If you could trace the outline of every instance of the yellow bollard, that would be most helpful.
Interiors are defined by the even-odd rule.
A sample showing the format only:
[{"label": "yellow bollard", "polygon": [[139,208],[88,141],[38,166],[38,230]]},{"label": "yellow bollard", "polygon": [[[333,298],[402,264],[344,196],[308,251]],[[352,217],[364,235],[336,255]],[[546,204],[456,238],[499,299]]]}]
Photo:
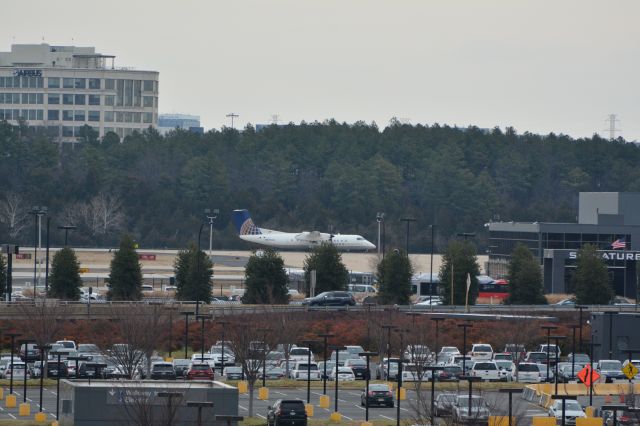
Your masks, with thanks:
[{"label": "yellow bollard", "polygon": [[397,400],[398,398],[401,402],[402,401],[406,400],[406,390],[404,387],[400,387],[402,388],[399,388],[399,396],[398,394],[398,390],[397,388],[395,394],[396,398]]},{"label": "yellow bollard", "polygon": [[4,398],[4,389],[2,388],[0,388],[0,400],[3,400]]},{"label": "yellow bollard", "polygon": [[59,424],[57,420],[53,420],[55,421],[52,421],[50,426],[59,426]]},{"label": "yellow bollard", "polygon": [[27,417],[30,416],[30,404],[28,403],[21,403],[19,406],[19,416],[23,417]]},{"label": "yellow bollard", "polygon": [[328,409],[330,406],[330,397],[327,395],[321,395],[319,401],[319,406],[322,408]]},{"label": "yellow bollard", "polygon": [[330,415],[330,421],[338,423],[341,422],[341,417],[342,417],[340,413],[336,411],[337,412],[332,412]]},{"label": "yellow bollard", "polygon": [[305,404],[305,410],[308,417],[313,417],[314,413],[314,406],[311,404]]},{"label": "yellow bollard", "polygon": [[365,422],[367,421],[363,422],[359,425],[362,426],[373,426],[373,423],[369,422]]},{"label": "yellow bollard", "polygon": [[247,381],[239,381],[237,384],[237,386],[239,393],[247,393],[248,389],[248,385]]},{"label": "yellow bollard", "polygon": [[535,417],[530,418],[532,419],[532,426],[556,426],[556,421],[555,417],[554,417],[533,416]]},{"label": "yellow bollard", "polygon": [[47,418],[46,414],[42,412],[37,412],[34,417],[35,421],[39,423],[43,423],[46,422],[46,418]]},{"label": "yellow bollard", "polygon": [[17,405],[17,399],[15,395],[14,394],[10,394],[6,396],[5,404],[6,408],[15,408]]},{"label": "yellow bollard", "polygon": [[590,406],[587,406],[585,409],[585,413],[588,418],[594,417],[594,407]]},{"label": "yellow bollard", "polygon": [[259,387],[258,398],[260,400],[268,400],[269,398],[269,389],[266,387],[261,387],[260,389]]},{"label": "yellow bollard", "polygon": [[173,362],[174,358],[172,357],[166,357],[165,360],[165,362]]}]

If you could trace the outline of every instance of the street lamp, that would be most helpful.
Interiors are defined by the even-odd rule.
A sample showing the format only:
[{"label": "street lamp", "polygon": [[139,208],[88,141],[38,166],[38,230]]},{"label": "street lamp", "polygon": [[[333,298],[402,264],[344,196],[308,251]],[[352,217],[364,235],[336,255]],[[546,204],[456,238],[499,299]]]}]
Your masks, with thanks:
[{"label": "street lamp", "polygon": [[186,407],[193,407],[198,409],[197,420],[196,424],[198,425],[196,426],[202,426],[202,409],[205,408],[211,408],[215,405],[214,404],[213,402],[205,401],[187,401],[186,405],[188,406]]},{"label": "street lamp", "polygon": [[381,325],[382,328],[387,330],[387,367],[385,380],[389,380],[388,379],[390,373],[391,351],[391,330],[396,328],[395,327],[395,326],[391,324]]},{"label": "street lamp", "polygon": [[77,229],[77,226],[71,225],[61,225],[63,226],[58,226],[57,229],[64,230],[65,232],[64,246],[66,247],[68,244],[68,231]]},{"label": "street lamp", "polygon": [[406,254],[408,257],[409,253],[409,237],[410,223],[412,222],[416,222],[416,218],[406,217],[405,217],[400,219],[400,221],[405,222],[406,222]]},{"label": "street lamp", "polygon": [[32,210],[28,213],[34,216],[35,222],[34,247],[34,301],[36,297],[36,288],[38,279],[37,274],[37,269],[38,264],[37,259],[37,254],[38,250],[41,246],[40,230],[41,228],[41,217],[47,214],[47,206],[33,206]]},{"label": "street lamp", "polygon": [[568,327],[572,329],[572,363],[571,378],[574,379],[575,377],[575,366],[576,344],[576,330],[582,327],[579,326],[581,325],[573,324]]},{"label": "street lamp", "polygon": [[508,426],[513,426],[512,423],[513,422],[512,415],[512,395],[515,393],[522,393],[523,391],[522,389],[504,388],[499,390],[500,393],[508,393]]},{"label": "street lamp", "polygon": [[213,212],[209,209],[205,209],[205,214],[209,222],[210,229],[209,242],[209,256],[212,256],[212,250],[213,230],[213,223],[215,219],[219,216],[219,209],[213,209]]},{"label": "street lamp", "polygon": [[370,357],[379,355],[377,352],[363,352],[359,353],[359,357],[366,357],[366,373],[365,378],[366,382],[365,393],[365,421],[368,422],[369,418],[369,396],[370,389],[369,391],[370,371]]},{"label": "street lamp", "polygon": [[212,318],[211,315],[196,315],[196,319],[201,321],[201,362],[204,362],[204,350],[205,346],[204,343],[205,343],[204,339],[205,321]]},{"label": "street lamp", "polygon": [[378,241],[377,248],[378,256],[380,256],[381,252],[381,227],[384,221],[384,219],[385,213],[381,212],[378,212],[376,216],[376,220],[378,224]]},{"label": "street lamp", "polygon": [[184,311],[180,314],[185,316],[185,339],[184,354],[184,358],[188,360],[188,326],[189,316],[196,314],[193,312],[188,311]]},{"label": "street lamp", "polygon": [[558,354],[559,342],[560,339],[564,339],[567,337],[565,336],[564,336],[555,335],[550,337],[555,340],[555,374],[554,372],[555,378],[555,392],[554,392],[557,396],[558,392],[558,370],[559,358]]},{"label": "street lamp", "polygon": [[308,350],[307,361],[307,404],[310,404],[310,382],[311,360],[311,345],[312,345],[318,342],[315,340],[303,340],[301,343],[307,346]]},{"label": "street lamp", "polygon": [[334,334],[326,333],[322,333],[317,336],[323,338],[324,344],[324,362],[323,383],[323,395],[326,395],[327,369],[327,347],[328,339],[334,337]]},{"label": "street lamp", "polygon": [[258,329],[257,331],[262,333],[263,335],[262,348],[263,357],[262,364],[263,374],[263,378],[262,387],[265,388],[266,386],[266,339],[267,333],[271,331],[271,328],[266,327],[264,328]]},{"label": "street lamp", "polygon": [[466,367],[466,361],[467,349],[466,344],[467,328],[472,327],[474,326],[470,323],[465,323],[461,324],[458,324],[458,328],[459,327],[463,328],[463,373],[466,377],[467,374]]},{"label": "street lamp", "polygon": [[49,215],[46,222],[46,237],[45,272],[45,299],[48,295],[48,289],[49,269],[49,264],[50,242],[50,237],[49,239],[50,231],[50,226],[51,218]]},{"label": "street lamp", "polygon": [[200,224],[198,235],[197,247],[196,260],[196,281],[193,287],[196,294],[196,306],[195,311],[196,317],[199,313],[199,309],[200,293],[199,282],[201,278],[200,270],[201,236],[203,228],[206,224],[204,222]]},{"label": "street lamp", "polygon": [[579,328],[579,349],[582,354],[583,349],[584,351],[583,344],[583,310],[587,309],[588,311],[589,307],[585,305],[576,305],[575,308],[579,310],[579,324],[578,322]]},{"label": "street lamp", "polygon": [[566,400],[577,400],[576,396],[553,394],[555,395],[551,395],[552,400],[553,399],[558,399],[562,400],[562,413],[561,426],[565,426],[566,422],[565,413],[566,415]]},{"label": "street lamp", "polygon": [[[39,401],[39,411],[42,412],[43,408],[42,406],[43,402],[43,380],[45,372],[45,366],[44,361],[46,352],[51,349],[51,345],[44,345],[42,346],[37,346],[40,351],[40,378]],[[58,363],[57,371],[59,376],[60,367]],[[27,352],[25,349],[25,355]]]},{"label": "street lamp", "polygon": [[472,385],[474,381],[480,381],[481,378],[476,376],[470,376],[465,373],[466,374],[460,378],[468,381],[468,415],[470,419],[472,414],[471,410],[472,408],[473,385]]},{"label": "street lamp", "polygon": [[592,341],[590,341],[589,344],[590,349],[590,353],[589,358],[590,358],[589,379],[589,405],[593,407],[593,348],[596,346],[600,346],[600,344],[599,343],[595,343]]},{"label": "street lamp", "polygon": [[[23,385],[23,403],[27,403],[27,359],[26,357],[28,353],[28,344],[33,342],[33,340],[29,339],[24,339],[19,341],[19,343],[25,347],[25,367]],[[13,365],[12,367],[12,375],[13,373]]]},{"label": "street lamp", "polygon": [[[546,376],[545,381],[549,382],[550,364],[550,334],[552,330],[555,330],[559,327],[555,326],[543,326],[540,328],[547,331],[547,342],[546,351],[547,355],[546,360]],[[557,348],[556,346],[556,350],[557,352]]]},{"label": "street lamp", "polygon": [[431,425],[435,425],[435,409],[434,411],[435,403],[435,375],[436,371],[440,370],[444,370],[444,367],[435,365],[431,365],[423,367],[431,372],[431,390],[430,409]]},{"label": "street lamp", "polygon": [[609,359],[613,359],[613,316],[618,314],[614,311],[608,311],[603,313],[608,316],[609,316],[609,340],[608,344],[609,354]]},{"label": "street lamp", "polygon": [[445,318],[443,317],[432,317],[430,320],[435,322],[436,326],[435,338],[435,342],[436,364],[438,363],[438,353],[439,355],[438,348],[439,326],[440,322],[445,320]]},{"label": "street lamp", "polygon": [[433,310],[432,296],[433,290],[433,266],[434,244],[434,240],[435,224],[432,224],[429,226],[431,230],[431,238],[430,261],[430,270],[429,293],[429,302],[431,310]]},{"label": "street lamp", "polygon": [[[19,333],[12,332],[8,333],[4,333],[4,335],[10,337],[11,341],[11,361],[10,368],[11,366],[10,379],[10,394],[13,394],[13,385],[14,369],[14,365],[13,360],[14,362],[15,342],[15,338],[22,335]],[[25,375],[26,373],[26,368],[25,370]]]},{"label": "street lamp", "polygon": [[68,356],[66,360],[75,361],[75,380],[78,380],[79,376],[79,361],[88,361],[90,357],[84,356]]},{"label": "street lamp", "polygon": [[[56,420],[59,420],[59,407],[60,385],[60,374],[61,358],[62,352],[58,351],[53,351],[55,352],[50,352],[50,354],[55,355],[57,355],[57,364],[56,387]],[[41,412],[42,410],[42,401],[41,403]],[[77,376],[77,372],[76,370],[76,374]]]},{"label": "street lamp", "polygon": [[337,414],[338,410],[338,385],[339,379],[338,381],[339,361],[339,352],[341,351],[345,351],[347,348],[344,346],[331,346],[331,348],[336,354],[336,361],[335,365],[336,373],[334,378],[335,384],[334,410]]},{"label": "street lamp", "polygon": [[217,322],[221,327],[222,334],[221,339],[222,344],[221,363],[221,374],[222,376],[224,372],[225,360],[225,328],[228,323],[229,325],[229,321],[225,320],[218,320]]},{"label": "street lamp", "polygon": [[617,412],[627,410],[627,405],[623,404],[606,404],[608,405],[604,405],[600,408],[603,410],[609,410],[613,412],[613,415],[612,426],[617,426]]},{"label": "street lamp", "polygon": [[397,399],[396,404],[397,408],[396,421],[396,426],[400,426],[400,409],[401,411],[400,404],[401,406],[400,400],[402,384],[402,371],[403,361],[402,356],[397,357],[393,361],[398,363],[397,382]]}]

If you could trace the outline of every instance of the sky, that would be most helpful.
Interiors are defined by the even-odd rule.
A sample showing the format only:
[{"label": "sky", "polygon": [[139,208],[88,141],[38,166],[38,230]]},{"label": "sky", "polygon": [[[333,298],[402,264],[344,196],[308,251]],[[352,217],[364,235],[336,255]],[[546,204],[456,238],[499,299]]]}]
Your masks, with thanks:
[{"label": "sky", "polygon": [[560,0],[207,0],[148,0],[95,2],[83,0],[2,2],[3,18],[0,28],[0,51],[9,51],[11,43],[45,43],[61,45],[94,46],[99,53],[116,55],[116,66],[160,71],[160,113],[198,114],[205,129],[231,125],[227,113],[239,114],[234,127],[270,123],[277,114],[280,123],[327,120],[376,122],[382,129],[393,116],[412,124],[443,124],[487,128],[512,126],[520,133],[562,133],[578,138],[598,133],[608,137],[608,114],[617,114],[621,136],[628,140],[640,140],[640,2],[636,0]]}]

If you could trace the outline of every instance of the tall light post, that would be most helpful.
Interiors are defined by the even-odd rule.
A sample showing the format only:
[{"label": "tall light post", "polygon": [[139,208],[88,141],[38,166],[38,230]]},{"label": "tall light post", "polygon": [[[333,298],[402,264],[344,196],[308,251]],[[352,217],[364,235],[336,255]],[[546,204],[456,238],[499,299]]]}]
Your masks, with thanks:
[{"label": "tall light post", "polygon": [[[25,346],[25,368],[23,382],[23,403],[27,403],[27,360],[26,356],[28,352],[28,344],[33,342],[33,340],[29,339],[24,339],[19,341],[20,344]],[[13,369],[12,367],[12,371],[13,373]]]},{"label": "tall light post", "polygon": [[204,341],[205,328],[205,321],[211,319],[211,315],[196,315],[196,319],[201,321],[201,362],[204,362],[204,352],[205,344],[204,346],[205,340]]},{"label": "tall light post", "polygon": [[384,221],[385,212],[378,212],[376,216],[376,220],[378,224],[378,241],[377,248],[378,256],[380,256],[382,247],[381,246],[381,230],[382,224]]},{"label": "tall light post", "polygon": [[[39,412],[43,412],[43,379],[46,371],[45,367],[45,363],[46,353],[50,348],[51,350],[51,345],[44,345],[42,346],[37,346],[40,351],[40,377],[39,400]],[[57,369],[58,373],[58,377],[60,372],[60,367],[58,363]],[[26,355],[26,350],[25,353]]]},{"label": "tall light post", "polygon": [[66,231],[65,232],[64,246],[66,247],[68,244],[68,233],[70,230],[74,230],[78,228],[77,227],[73,225],[61,225],[63,226],[58,226],[57,229],[62,230]]},{"label": "tall light post", "polygon": [[368,422],[369,418],[369,395],[370,389],[369,391],[370,371],[370,357],[379,355],[377,352],[363,352],[359,353],[359,357],[366,357],[366,373],[365,378],[366,382],[365,393],[365,421]]},{"label": "tall light post", "polygon": [[40,232],[41,226],[41,217],[47,214],[47,206],[33,206],[32,210],[28,213],[34,216],[35,222],[34,247],[34,274],[33,295],[35,300],[37,292],[36,288],[38,281],[38,277],[37,273],[38,267],[37,255],[38,251],[41,246]]},{"label": "tall light post", "polygon": [[49,264],[50,242],[50,227],[51,217],[49,215],[46,222],[46,241],[45,264],[45,298],[48,294]]},{"label": "tall light post", "polygon": [[410,223],[412,222],[416,222],[416,218],[406,217],[405,217],[400,219],[400,221],[405,222],[406,222],[406,254],[408,257],[409,253],[409,239]]},{"label": "tall light post", "polygon": [[229,323],[229,321],[225,320],[218,320],[217,322],[221,327],[221,340],[222,344],[221,363],[221,376],[224,372],[225,356],[225,328]]},{"label": "tall light post", "polygon": [[327,369],[327,347],[328,339],[334,337],[334,334],[328,333],[322,333],[317,336],[323,338],[324,346],[324,362],[323,383],[323,395],[326,395]]},{"label": "tall light post", "polygon": [[215,219],[219,216],[219,209],[215,209],[211,210],[209,209],[205,209],[205,214],[209,222],[210,231],[209,240],[209,256],[212,256],[212,251],[213,231],[213,223]]},{"label": "tall light post", "polygon": [[187,311],[181,312],[182,313],[180,314],[185,316],[185,329],[184,338],[185,338],[184,345],[185,343],[184,350],[184,358],[188,360],[188,330],[189,316],[196,314],[193,312]]},{"label": "tall light post", "polygon": [[564,336],[555,335],[550,338],[554,339],[556,348],[555,351],[555,371],[554,375],[555,375],[554,379],[555,385],[555,393],[557,396],[558,392],[558,372],[559,356],[558,352],[559,344],[559,340],[567,338]]},{"label": "tall light post", "polygon": [[430,227],[431,233],[431,237],[430,260],[430,270],[429,295],[429,299],[431,310],[433,310],[432,296],[433,290],[433,266],[434,244],[434,240],[435,224],[431,224]]},{"label": "tall light post", "polygon": [[311,362],[311,345],[312,345],[318,342],[315,340],[303,340],[301,343],[308,347],[307,362],[307,404],[310,404],[310,384],[311,378],[310,380]]},{"label": "tall light post", "polygon": [[199,286],[200,286],[201,273],[200,275],[200,266],[201,260],[200,262],[201,255],[200,257],[201,249],[201,236],[204,225],[205,226],[204,222],[200,224],[198,235],[197,247],[196,260],[196,282],[194,286],[194,290],[196,294],[196,302],[195,315],[197,316],[199,313],[200,290]]},{"label": "tall light post", "polygon": [[267,335],[271,330],[272,332],[271,328],[265,327],[266,328],[261,328],[256,331],[263,333],[262,334],[263,338],[262,345],[262,353],[263,357],[262,364],[263,374],[262,387],[265,388],[266,386],[266,345]]},{"label": "tall light post", "polygon": [[214,405],[214,403],[209,401],[187,401],[186,403],[187,407],[190,407],[197,408],[198,412],[197,413],[197,418],[196,422],[197,426],[202,426],[203,422],[202,421],[202,409],[205,408],[212,408]]},{"label": "tall light post", "polygon": [[[14,368],[14,364],[15,342],[15,338],[21,336],[21,335],[22,334],[13,332],[14,333],[6,333],[3,335],[10,337],[11,341],[11,347],[10,358],[11,356],[10,364],[11,368],[10,377],[10,394],[13,394],[13,388]],[[26,374],[26,370],[25,368],[25,372]]]},{"label": "tall light post", "polygon": [[513,421],[512,416],[512,395],[515,393],[521,393],[524,391],[521,389],[504,388],[499,390],[500,393],[508,393],[508,426],[512,426]]},{"label": "tall light post", "polygon": [[432,317],[430,320],[435,322],[436,327],[435,336],[435,341],[436,365],[438,362],[438,353],[439,355],[438,347],[439,327],[439,323],[445,320],[445,318],[443,317]]},{"label": "tall light post", "polygon": [[589,343],[589,347],[590,351],[589,356],[590,360],[589,367],[589,405],[593,407],[593,350],[595,346],[600,346],[600,344],[599,343],[595,343],[591,340]]},{"label": "tall light post", "polygon": [[[555,326],[543,326],[540,328],[547,331],[547,344],[546,349],[547,347],[546,353],[547,351],[546,364],[546,376],[545,381],[547,382],[549,381],[550,365],[550,338],[551,334],[550,334],[552,330],[555,330],[559,327]],[[556,350],[557,352],[557,347]]]},{"label": "tall light post", "polygon": [[576,330],[581,327],[577,324],[573,324],[569,326],[572,330],[572,361],[571,378],[574,379],[575,377],[575,366],[576,344]]},{"label": "tall light post", "polygon": [[583,310],[588,310],[589,308],[588,306],[584,305],[576,305],[574,308],[579,310],[579,323],[578,321],[579,329],[579,350],[581,353],[584,351],[583,344]]},{"label": "tall light post", "polygon": [[336,364],[335,368],[336,370],[336,374],[334,378],[335,384],[334,412],[338,413],[338,385],[339,379],[338,381],[339,361],[339,352],[341,351],[345,351],[347,347],[343,346],[332,346],[331,349],[335,351],[336,355]]},{"label": "tall light post", "polygon": [[[57,365],[56,386],[56,420],[59,420],[59,411],[60,389],[60,372],[61,358],[62,352],[58,351],[54,351],[56,352],[50,352],[50,354],[55,355],[57,355]],[[76,370],[76,374],[77,376],[77,372]],[[42,402],[41,405],[42,407]]]},{"label": "tall light post", "polygon": [[383,379],[387,381],[390,373],[391,351],[391,330],[395,329],[395,326],[391,324],[381,325],[382,328],[387,330],[387,364],[386,377]]},{"label": "tall light post", "polygon": [[463,373],[466,377],[468,375],[466,369],[466,362],[467,348],[466,344],[467,328],[473,327],[473,324],[469,323],[462,323],[464,324],[460,324],[457,326],[463,328]]}]

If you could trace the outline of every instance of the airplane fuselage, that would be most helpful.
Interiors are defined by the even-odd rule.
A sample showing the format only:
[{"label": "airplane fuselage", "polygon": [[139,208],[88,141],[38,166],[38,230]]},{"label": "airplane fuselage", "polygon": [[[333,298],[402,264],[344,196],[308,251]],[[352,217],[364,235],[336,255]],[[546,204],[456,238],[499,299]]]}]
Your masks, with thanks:
[{"label": "airplane fuselage", "polygon": [[374,245],[359,235],[341,234],[329,235],[331,234],[321,233],[321,238],[311,241],[300,239],[300,233],[291,233],[272,231],[261,229],[264,233],[256,235],[239,235],[241,239],[248,242],[276,248],[287,249],[312,249],[320,245],[324,242],[330,242],[340,250],[345,251],[366,251],[376,249]]}]

